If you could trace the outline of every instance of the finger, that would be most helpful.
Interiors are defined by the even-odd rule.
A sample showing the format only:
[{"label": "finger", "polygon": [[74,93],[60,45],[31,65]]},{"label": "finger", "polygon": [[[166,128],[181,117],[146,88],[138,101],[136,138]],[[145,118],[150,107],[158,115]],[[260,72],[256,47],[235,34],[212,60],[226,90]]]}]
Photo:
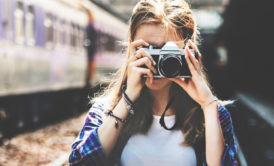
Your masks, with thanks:
[{"label": "finger", "polygon": [[188,40],[188,45],[194,50],[195,54],[197,54],[197,56],[195,55],[195,58],[196,56],[199,62],[201,62],[201,57],[202,59],[201,54],[199,51],[197,46],[190,40]]},{"label": "finger", "polygon": [[196,45],[190,40],[188,40],[188,44],[194,51],[195,52],[199,52],[199,51]]},{"label": "finger", "polygon": [[144,65],[156,74],[157,73],[156,69],[152,66],[152,63],[148,57],[144,57],[142,58],[141,58],[137,60],[132,62],[131,65],[135,66],[136,67],[140,67]]},{"label": "finger", "polygon": [[189,68],[191,75],[194,75],[195,74],[196,70],[191,61],[189,58],[189,54],[186,54],[185,58]]},{"label": "finger", "polygon": [[136,66],[135,71],[136,71],[140,74],[138,75],[147,75],[149,77],[153,79],[153,75],[151,71],[151,70],[144,68],[137,68]]},{"label": "finger", "polygon": [[129,50],[130,48],[130,53],[131,53],[135,52],[137,47],[144,46],[149,46],[149,44],[143,40],[141,39],[134,41],[130,43]]},{"label": "finger", "polygon": [[140,58],[144,57],[148,57],[149,59],[153,64],[154,65],[156,65],[156,62],[155,62],[150,54],[142,48],[138,50],[137,50],[133,56],[131,57],[130,61],[134,61]]},{"label": "finger", "polygon": [[190,51],[189,48],[186,48],[186,53],[188,56],[195,69],[198,70],[200,69],[200,65],[198,61]]}]

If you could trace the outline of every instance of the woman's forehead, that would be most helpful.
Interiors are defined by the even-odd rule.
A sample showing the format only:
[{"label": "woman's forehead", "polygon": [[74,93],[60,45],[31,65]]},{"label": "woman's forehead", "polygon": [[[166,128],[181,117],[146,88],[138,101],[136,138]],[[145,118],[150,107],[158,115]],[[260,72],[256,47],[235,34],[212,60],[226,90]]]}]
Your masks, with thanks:
[{"label": "woman's forehead", "polygon": [[182,42],[183,44],[183,40],[179,38],[175,31],[165,28],[163,25],[159,24],[145,24],[143,25],[142,25],[137,29],[136,34],[134,40],[138,40],[141,39],[145,41],[151,45],[158,46],[160,46],[159,47],[163,45],[168,41],[171,41],[178,42],[180,46]]}]

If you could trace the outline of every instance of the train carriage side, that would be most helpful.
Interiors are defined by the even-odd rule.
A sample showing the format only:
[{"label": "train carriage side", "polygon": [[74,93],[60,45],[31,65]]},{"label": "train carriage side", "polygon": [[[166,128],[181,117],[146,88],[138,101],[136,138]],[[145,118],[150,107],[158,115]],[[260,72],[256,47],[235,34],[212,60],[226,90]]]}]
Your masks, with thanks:
[{"label": "train carriage side", "polygon": [[125,59],[125,55],[122,51],[124,47],[122,43],[126,40],[127,34],[128,25],[120,19],[114,16],[105,10],[99,7],[92,3],[88,3],[88,1],[84,0],[82,4],[86,9],[92,12],[95,18],[94,24],[97,32],[99,36],[97,46],[98,46],[97,51],[94,58],[96,65],[96,70],[94,78],[92,80],[92,85],[95,86],[99,84],[106,84],[109,82],[111,74],[115,72],[117,68],[121,66]]},{"label": "train carriage side", "polygon": [[80,109],[84,110],[87,99],[86,94],[87,55],[83,43],[85,36],[85,31],[87,24],[87,15],[86,10],[91,11],[95,17],[95,27],[99,35],[97,52],[95,59],[97,65],[95,78],[92,80],[97,84],[104,83],[105,78],[109,78],[109,74],[115,72],[117,68],[121,65],[125,57],[121,52],[122,48],[116,41],[124,41],[127,34],[127,24],[107,12],[89,1],[85,0],[77,2],[72,0],[0,0],[0,7],[0,71],[0,140],[2,132],[7,136],[11,136],[21,130],[38,126],[49,120],[56,120],[56,118],[65,117],[74,113]]},{"label": "train carriage side", "polygon": [[[7,0],[1,1],[0,22],[0,67],[1,71],[0,78],[0,133],[3,132],[9,135],[10,128],[24,128],[40,122],[50,118],[54,119],[56,114],[63,112],[66,114],[76,109],[72,104],[80,100],[85,83],[86,69],[86,54],[83,45],[84,31],[87,21],[86,13],[78,8],[69,7],[61,1],[55,0],[44,1],[42,0]],[[6,127],[1,129],[5,125]]]},{"label": "train carriage side", "polygon": [[[61,6],[57,0],[57,4],[41,1],[37,1],[37,5],[43,7],[46,12],[46,20],[44,24],[46,25],[46,32],[48,32],[46,39],[46,48],[50,50],[54,50],[51,69],[50,80],[52,86],[49,88],[56,89],[77,88],[85,86],[86,59],[86,55],[82,43],[83,38],[81,34],[83,33],[82,27],[86,27],[86,17],[85,13],[75,9],[71,9],[65,6]],[[82,28],[76,29],[73,25],[77,25]],[[78,36],[78,43],[76,43],[76,39]],[[66,13],[66,15],[63,14]]]}]

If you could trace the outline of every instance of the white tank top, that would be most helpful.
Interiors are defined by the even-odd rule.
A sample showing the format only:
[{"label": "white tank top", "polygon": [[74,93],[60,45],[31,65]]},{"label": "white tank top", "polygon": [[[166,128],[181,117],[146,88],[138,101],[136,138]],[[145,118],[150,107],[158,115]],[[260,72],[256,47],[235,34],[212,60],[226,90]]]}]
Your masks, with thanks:
[{"label": "white tank top", "polygon": [[[183,133],[179,130],[174,130],[170,131],[165,129],[161,126],[159,122],[160,116],[154,116],[153,123],[149,130],[147,135],[138,134],[134,135],[129,139],[122,152],[121,159],[121,165],[124,166],[196,166],[196,157],[195,152],[193,147],[188,147],[180,145],[183,141],[184,137],[183,138]],[[165,116],[165,122],[167,127],[171,127],[175,122],[175,115],[170,116]]]}]

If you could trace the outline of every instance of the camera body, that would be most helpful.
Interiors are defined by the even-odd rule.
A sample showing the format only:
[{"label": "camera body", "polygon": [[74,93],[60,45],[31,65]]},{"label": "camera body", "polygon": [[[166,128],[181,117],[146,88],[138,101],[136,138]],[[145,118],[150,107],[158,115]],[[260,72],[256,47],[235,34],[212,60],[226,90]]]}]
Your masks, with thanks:
[{"label": "camera body", "polygon": [[[185,56],[185,50],[183,49],[179,49],[175,42],[170,41],[165,43],[165,45],[161,48],[156,48],[151,45],[147,47],[143,47],[152,57],[156,63],[155,70],[156,68],[157,74],[154,74],[153,78],[172,78],[176,77],[183,78],[187,78],[191,77],[191,74],[186,61]],[[193,49],[189,50],[193,53],[194,53]]]}]

